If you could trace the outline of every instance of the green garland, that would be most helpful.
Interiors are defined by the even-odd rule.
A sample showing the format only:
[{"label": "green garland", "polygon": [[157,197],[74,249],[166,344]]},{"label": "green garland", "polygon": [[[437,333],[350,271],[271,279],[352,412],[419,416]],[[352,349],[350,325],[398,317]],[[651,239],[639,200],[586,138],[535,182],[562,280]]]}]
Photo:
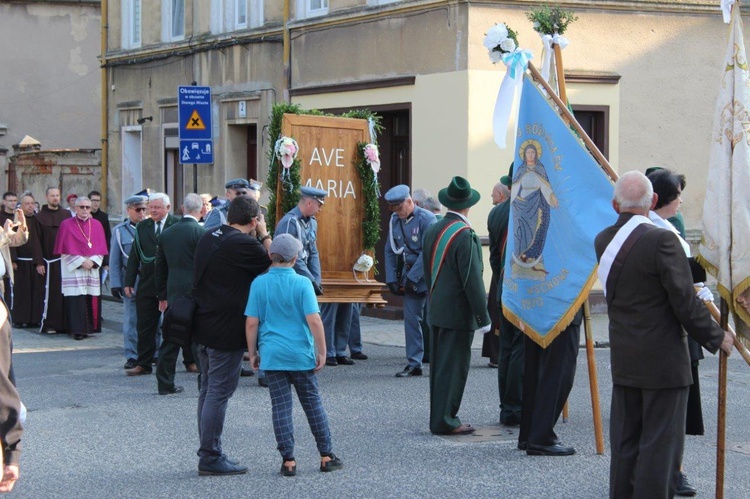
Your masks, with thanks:
[{"label": "green garland", "polygon": [[534,23],[534,30],[543,35],[553,35],[556,33],[562,35],[569,25],[579,19],[574,15],[573,11],[563,10],[558,7],[551,8],[549,5],[545,5],[533,9],[527,14],[527,18]]},{"label": "green garland", "polygon": [[[270,125],[268,130],[269,138],[269,150],[268,155],[269,167],[268,176],[266,184],[269,190],[269,208],[267,220],[267,226],[272,234],[276,224],[275,214],[277,184],[279,175],[280,161],[276,158],[274,148],[276,141],[281,137],[282,119],[284,114],[291,114],[325,116],[334,116],[317,110],[304,110],[297,104],[278,103],[273,105]],[[378,192],[375,175],[364,157],[364,147],[367,143],[359,143],[357,148],[358,160],[356,167],[361,181],[364,200],[363,239],[365,250],[373,250],[380,237],[380,213],[378,201]],[[297,206],[300,196],[301,177],[300,173],[301,163],[299,159],[295,159],[290,169],[290,183],[281,185],[284,192],[280,212],[285,213]],[[347,118],[373,120],[376,135],[382,132],[381,118],[368,110],[352,110],[340,116]]]}]

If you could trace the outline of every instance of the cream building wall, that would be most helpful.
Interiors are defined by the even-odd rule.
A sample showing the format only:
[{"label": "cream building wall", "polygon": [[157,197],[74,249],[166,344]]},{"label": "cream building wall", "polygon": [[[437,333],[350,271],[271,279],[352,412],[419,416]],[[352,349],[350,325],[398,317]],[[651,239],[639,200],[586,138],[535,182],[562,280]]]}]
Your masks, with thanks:
[{"label": "cream building wall", "polygon": [[[98,57],[100,50],[100,10],[98,1],[66,2],[39,2],[0,2],[0,122],[8,126],[7,135],[0,136],[0,146],[9,149],[8,154],[13,155],[12,145],[19,143],[26,134],[34,137],[47,149],[85,148],[92,149],[100,147],[100,111],[101,107],[100,76]],[[0,185],[5,185],[4,175]]]},{"label": "cream building wall", "polygon": [[[642,170],[657,165],[673,169],[686,175],[687,183],[682,210],[688,229],[700,229],[712,123],[729,26],[724,24],[716,1],[712,8],[699,8],[708,2],[667,2],[657,7],[647,1],[628,4],[628,10],[616,10],[620,2],[592,2],[591,7],[574,5],[575,14],[580,18],[564,33],[571,43],[563,52],[565,72],[590,71],[616,73],[622,77],[618,85],[575,84],[569,87],[569,98],[572,104],[610,105],[610,161],[617,171]],[[525,17],[526,7],[481,4],[470,9],[469,67],[487,71],[492,67],[482,42],[484,32],[496,22],[506,22],[519,33],[520,46],[534,51],[534,65],[541,66],[541,42]],[[501,154],[504,164],[510,158]],[[745,44],[750,40],[746,31]]]}]

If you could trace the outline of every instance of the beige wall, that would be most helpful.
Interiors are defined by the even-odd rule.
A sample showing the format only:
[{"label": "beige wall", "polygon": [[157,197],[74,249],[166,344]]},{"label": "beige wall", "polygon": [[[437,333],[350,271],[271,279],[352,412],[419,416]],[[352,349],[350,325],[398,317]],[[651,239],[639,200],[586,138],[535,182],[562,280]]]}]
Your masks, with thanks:
[{"label": "beige wall", "polygon": [[[8,125],[8,134],[0,137],[0,147],[6,147],[12,155],[12,145],[18,143],[27,134],[40,141],[44,149],[86,148],[91,149],[100,147],[100,72],[97,57],[100,51],[100,13],[98,5],[53,5],[37,2],[28,5],[20,3],[0,3],[0,85],[0,122]],[[0,185],[6,185],[4,177]]]}]

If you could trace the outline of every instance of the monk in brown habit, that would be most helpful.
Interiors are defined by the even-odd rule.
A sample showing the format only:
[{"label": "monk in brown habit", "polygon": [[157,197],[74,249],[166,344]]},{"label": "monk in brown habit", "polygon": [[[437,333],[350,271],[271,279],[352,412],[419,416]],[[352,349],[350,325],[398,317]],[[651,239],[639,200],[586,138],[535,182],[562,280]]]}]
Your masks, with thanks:
[{"label": "monk in brown habit", "polygon": [[21,197],[21,208],[24,213],[29,234],[27,243],[17,248],[13,248],[12,256],[14,275],[12,300],[5,300],[10,306],[12,302],[12,311],[11,315],[14,327],[38,327],[41,321],[44,301],[45,279],[36,271],[36,267],[44,264],[40,238],[40,228],[35,216],[35,198],[30,194],[26,194]]},{"label": "monk in brown habit", "polygon": [[37,272],[45,278],[45,299],[41,327],[41,331],[51,334],[66,331],[66,325],[64,305],[61,284],[61,277],[60,255],[54,253],[55,243],[60,224],[71,217],[70,211],[61,208],[60,203],[61,197],[59,187],[47,187],[46,192],[47,204],[43,206],[36,216],[40,226],[40,238],[43,256],[45,263],[36,267]]}]

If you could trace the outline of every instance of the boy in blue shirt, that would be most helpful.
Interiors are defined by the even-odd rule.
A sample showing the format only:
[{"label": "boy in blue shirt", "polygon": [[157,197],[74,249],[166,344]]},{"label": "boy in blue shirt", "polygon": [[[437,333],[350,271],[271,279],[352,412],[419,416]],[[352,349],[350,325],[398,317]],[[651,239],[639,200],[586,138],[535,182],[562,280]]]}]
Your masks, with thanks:
[{"label": "boy in blue shirt", "polygon": [[293,407],[291,389],[293,384],[304,410],[321,456],[320,471],[325,472],[341,469],[344,463],[332,453],[332,445],[327,415],[322,405],[319,393],[316,373],[325,365],[326,353],[324,330],[314,290],[310,280],[297,274],[293,267],[302,248],[301,243],[291,234],[281,234],[274,238],[269,249],[272,264],[267,273],[256,278],[251,287],[245,314],[248,351],[253,368],[265,370],[272,404],[272,417],[277,447],[283,458],[280,474],[293,477],[296,473],[292,413]]}]

